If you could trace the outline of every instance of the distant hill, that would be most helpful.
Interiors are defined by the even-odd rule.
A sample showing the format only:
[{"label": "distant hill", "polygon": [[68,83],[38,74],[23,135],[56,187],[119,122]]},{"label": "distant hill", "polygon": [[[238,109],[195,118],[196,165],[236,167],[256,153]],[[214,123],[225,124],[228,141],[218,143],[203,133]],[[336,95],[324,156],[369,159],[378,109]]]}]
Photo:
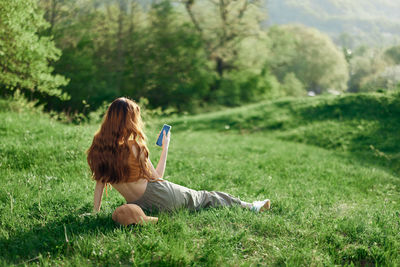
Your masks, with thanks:
[{"label": "distant hill", "polygon": [[266,4],[268,15],[267,25],[294,23],[299,23],[316,28],[330,35],[338,45],[344,45],[348,47],[354,47],[363,44],[382,46],[396,44],[400,44],[400,1],[388,0],[285,0],[266,0]]}]

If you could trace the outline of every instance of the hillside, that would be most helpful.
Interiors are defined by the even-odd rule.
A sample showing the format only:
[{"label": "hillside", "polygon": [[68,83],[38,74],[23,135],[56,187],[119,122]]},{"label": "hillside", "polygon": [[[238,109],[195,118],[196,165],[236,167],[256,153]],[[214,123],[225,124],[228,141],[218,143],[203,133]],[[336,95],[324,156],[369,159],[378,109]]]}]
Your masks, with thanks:
[{"label": "hillside", "polygon": [[371,162],[379,162],[400,174],[400,120],[400,97],[396,94],[367,93],[369,94],[348,94],[341,96],[322,96],[310,98],[286,99],[270,102],[259,103],[212,113],[179,118],[172,123],[175,130],[208,130],[213,129],[217,131],[237,131],[244,133],[262,132],[278,139],[306,143],[324,148],[350,152],[366,160],[369,158]]},{"label": "hillside", "polygon": [[349,39],[345,40],[345,45],[352,47],[365,43],[372,45],[386,45],[400,42],[400,1],[380,0],[381,1],[369,0],[358,1],[346,0],[337,1],[335,0],[308,0],[304,1],[290,0],[268,0],[266,3],[268,15],[267,25],[293,23],[301,23],[318,29],[329,34],[335,41],[338,45],[342,45],[341,34],[348,34]]},{"label": "hillside", "polygon": [[[398,228],[400,193],[400,179],[391,165],[399,151],[399,97],[387,94],[366,94],[281,100],[240,107],[202,115],[159,119],[150,123],[147,128],[148,144],[153,165],[158,162],[160,149],[153,144],[163,123],[172,124],[172,130],[165,179],[196,190],[223,191],[249,201],[271,198],[273,208],[268,212],[258,214],[236,207],[211,209],[194,212],[182,210],[172,213],[154,213],[160,220],[154,225],[121,227],[111,220],[113,209],[126,202],[114,189],[104,195],[100,213],[92,214],[94,182],[90,178],[85,154],[99,125],[95,124],[70,125],[58,122],[44,114],[28,111],[16,112],[9,103],[0,100],[0,181],[2,185],[0,192],[0,265],[81,266],[132,266],[237,266],[259,265],[316,266],[348,265],[353,266],[399,266],[400,235]],[[370,144],[379,149],[374,151],[368,148]]]}]

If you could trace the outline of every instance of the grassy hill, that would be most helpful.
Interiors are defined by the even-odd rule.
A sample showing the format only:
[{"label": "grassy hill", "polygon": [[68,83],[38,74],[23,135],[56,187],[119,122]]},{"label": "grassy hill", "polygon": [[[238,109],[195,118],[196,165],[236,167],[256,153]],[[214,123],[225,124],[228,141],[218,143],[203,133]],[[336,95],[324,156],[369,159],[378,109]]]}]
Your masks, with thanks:
[{"label": "grassy hill", "polygon": [[262,103],[200,115],[154,120],[147,129],[152,162],[156,165],[160,151],[154,144],[157,133],[163,122],[173,126],[165,179],[196,189],[225,191],[248,201],[267,198],[273,199],[271,212],[257,214],[238,208],[211,209],[193,213],[182,210],[171,214],[161,213],[158,225],[120,227],[111,220],[111,212],[125,201],[114,189],[104,196],[101,213],[91,216],[94,183],[90,179],[84,152],[89,146],[98,125],[66,125],[50,119],[46,115],[27,112],[19,113],[6,110],[7,105],[0,103],[0,155],[0,179],[2,186],[0,193],[0,265],[20,264],[83,265],[257,265],[364,265],[399,265],[400,236],[398,230],[400,217],[400,181],[395,164],[398,159],[399,99],[394,94],[367,94],[338,97],[324,97],[282,100]]},{"label": "grassy hill", "polygon": [[358,157],[363,157],[384,165],[399,173],[400,169],[399,161],[400,157],[400,97],[396,94],[368,93],[370,94],[349,94],[341,96],[322,96],[310,98],[290,99],[285,99],[277,101],[260,103],[213,113],[179,118],[173,121],[174,130],[206,130],[213,129],[217,131],[237,131],[241,133],[249,133],[260,132],[277,139],[304,143],[318,146],[323,148],[349,152]]}]

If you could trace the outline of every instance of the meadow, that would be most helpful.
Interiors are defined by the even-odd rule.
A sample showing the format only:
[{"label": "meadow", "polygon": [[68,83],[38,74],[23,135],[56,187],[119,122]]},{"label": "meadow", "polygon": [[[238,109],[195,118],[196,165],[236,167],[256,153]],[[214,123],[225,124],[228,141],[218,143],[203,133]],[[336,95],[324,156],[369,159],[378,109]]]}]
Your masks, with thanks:
[{"label": "meadow", "polygon": [[275,265],[302,266],[314,265],[400,266],[400,224],[399,134],[400,97],[392,94],[350,94],[343,96],[326,96],[265,102],[198,115],[159,118],[147,123],[148,143],[153,164],[157,163],[161,150],[153,144],[163,123],[172,124],[171,140],[165,176],[167,180],[195,189],[224,191],[248,201],[271,198],[272,210],[259,214],[236,207],[203,210],[199,212],[178,211],[174,213],[158,213],[159,223],[152,225],[121,227],[112,221],[111,212],[125,201],[114,189],[104,194],[101,212],[95,215],[90,214],[92,208],[94,183],[90,178],[85,152],[100,124],[86,123],[78,125],[64,124],[35,111],[15,112],[4,103],[0,103],[0,182],[0,265],[95,265],[172,266],[191,265],[222,266]]}]

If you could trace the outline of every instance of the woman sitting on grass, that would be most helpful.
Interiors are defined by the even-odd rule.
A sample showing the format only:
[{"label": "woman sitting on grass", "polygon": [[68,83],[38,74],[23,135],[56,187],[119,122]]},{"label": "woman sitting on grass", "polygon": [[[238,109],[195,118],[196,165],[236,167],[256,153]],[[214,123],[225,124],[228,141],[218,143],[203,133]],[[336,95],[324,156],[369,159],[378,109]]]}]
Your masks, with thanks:
[{"label": "woman sitting on grass", "polygon": [[146,145],[146,137],[143,131],[143,124],[140,113],[140,107],[132,100],[125,98],[118,98],[112,102],[105,115],[101,127],[95,135],[91,146],[87,152],[87,160],[96,184],[94,194],[94,211],[96,212],[100,210],[102,196],[105,185],[109,182],[124,198],[128,203],[117,208],[113,214],[113,219],[122,224],[139,223],[145,221],[157,221],[157,218],[145,216],[142,210],[172,211],[181,208],[186,208],[190,210],[198,210],[209,207],[216,207],[237,205],[258,212],[270,209],[270,200],[258,201],[247,203],[226,193],[220,192],[196,191],[163,179],[170,140],[170,130],[167,135],[163,131],[162,152],[157,167],[154,168],[149,158],[149,151]]}]

